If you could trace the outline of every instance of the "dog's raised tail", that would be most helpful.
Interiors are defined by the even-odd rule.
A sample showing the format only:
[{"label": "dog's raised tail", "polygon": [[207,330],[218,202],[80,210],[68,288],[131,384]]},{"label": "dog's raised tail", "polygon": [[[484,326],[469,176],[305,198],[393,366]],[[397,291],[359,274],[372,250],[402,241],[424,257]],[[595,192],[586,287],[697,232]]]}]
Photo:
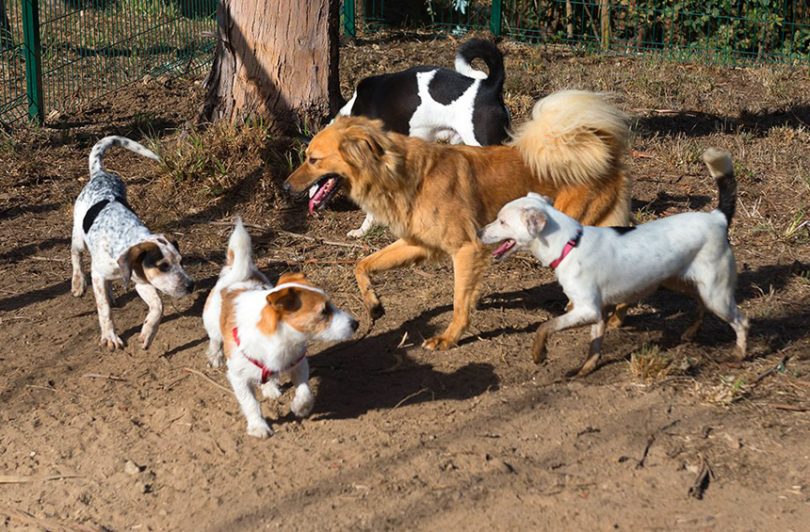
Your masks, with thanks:
[{"label": "dog's raised tail", "polygon": [[89,157],[89,167],[91,177],[95,175],[106,171],[103,164],[103,157],[110,147],[117,146],[125,148],[142,156],[152,159],[156,161],[160,161],[159,156],[139,143],[124,137],[118,136],[107,136],[98,141],[91,150]]},{"label": "dog's raised tail", "polygon": [[237,217],[234,226],[234,228],[229,238],[226,259],[226,266],[223,270],[222,285],[227,286],[236,283],[248,280],[251,276],[254,267],[252,255],[252,245],[250,236],[244,226],[241,217]]},{"label": "dog's raised tail", "polygon": [[[505,75],[503,55],[494,43],[484,39],[475,38],[467,41],[458,48],[455,61],[455,67],[456,71],[466,76],[485,80],[483,84],[493,89],[499,93],[502,92]],[[477,58],[483,60],[489,71],[488,75],[472,67],[472,61]]]},{"label": "dog's raised tail", "polygon": [[725,216],[727,224],[730,225],[736,209],[737,187],[736,179],[734,175],[732,159],[730,153],[716,148],[709,148],[703,154],[702,158],[706,165],[711,175],[716,181],[719,192],[719,197],[717,209]]}]

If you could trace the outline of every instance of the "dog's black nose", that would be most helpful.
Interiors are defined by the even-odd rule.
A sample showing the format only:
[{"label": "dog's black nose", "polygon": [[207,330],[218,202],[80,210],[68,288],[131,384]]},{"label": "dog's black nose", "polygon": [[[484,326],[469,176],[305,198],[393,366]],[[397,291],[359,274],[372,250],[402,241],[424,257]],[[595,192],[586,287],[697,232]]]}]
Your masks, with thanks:
[{"label": "dog's black nose", "polygon": [[358,329],[359,325],[359,321],[355,320],[356,319],[351,319],[350,325],[353,331],[355,331]]},{"label": "dog's black nose", "polygon": [[195,282],[192,280],[188,280],[186,283],[185,287],[187,292],[191,294],[194,290],[195,286]]}]

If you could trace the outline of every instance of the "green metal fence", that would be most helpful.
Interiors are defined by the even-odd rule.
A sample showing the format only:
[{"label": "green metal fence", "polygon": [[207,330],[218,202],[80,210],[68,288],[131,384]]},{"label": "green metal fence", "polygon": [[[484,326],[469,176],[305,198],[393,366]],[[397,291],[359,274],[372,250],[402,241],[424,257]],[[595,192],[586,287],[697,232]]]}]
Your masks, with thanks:
[{"label": "green metal fence", "polygon": [[810,2],[806,0],[410,0],[345,0],[344,20],[347,33],[353,34],[355,25],[372,30],[382,25],[429,26],[460,33],[473,29],[489,29],[494,33],[533,43],[566,43],[587,49],[625,53],[656,52],[669,58],[733,64],[752,61],[810,65]]},{"label": "green metal fence", "polygon": [[216,0],[0,0],[0,121],[7,126],[28,116],[40,121],[52,110],[68,111],[125,85],[141,80],[146,76],[175,75],[200,71],[209,64],[214,45]]}]

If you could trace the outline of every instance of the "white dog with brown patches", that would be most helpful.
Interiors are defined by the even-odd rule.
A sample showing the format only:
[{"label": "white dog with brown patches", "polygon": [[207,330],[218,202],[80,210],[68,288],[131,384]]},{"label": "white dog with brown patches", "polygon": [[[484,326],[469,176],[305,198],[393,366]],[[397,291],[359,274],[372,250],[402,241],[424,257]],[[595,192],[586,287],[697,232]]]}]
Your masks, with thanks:
[{"label": "white dog with brown patches", "polygon": [[229,240],[226,265],[205,304],[203,319],[209,338],[208,357],[212,366],[217,367],[227,358],[227,375],[248,425],[248,435],[263,438],[272,435],[272,430],[262,415],[260,405],[255,396],[255,388],[259,387],[264,397],[277,398],[282,394],[278,387],[279,377],[289,374],[295,387],[291,410],[298,417],[308,416],[314,405],[314,397],[308,385],[309,368],[306,356],[307,345],[311,340],[337,341],[349,339],[359,324],[347,313],[334,307],[323,290],[314,286],[300,273],[283,274],[274,288],[253,263],[250,237],[239,219]]},{"label": "white dog with brown patches", "polygon": [[719,203],[717,209],[708,213],[691,212],[679,214],[634,227],[605,228],[585,226],[557,210],[543,196],[531,193],[502,207],[497,219],[480,232],[484,244],[501,243],[492,255],[501,260],[521,248],[528,248],[543,265],[551,267],[573,306],[565,315],[544,322],[537,331],[532,351],[534,362],[539,363],[545,358],[547,340],[553,332],[592,323],[589,357],[579,371],[580,376],[591,373],[598,362],[605,325],[606,310],[617,304],[634,302],[663,286],[694,296],[700,305],[697,319],[684,334],[685,339],[694,335],[702,321],[705,307],[732,326],[735,332],[737,358],[744,359],[746,351],[748,321],[737,307],[734,295],[736,284],[736,264],[728,238],[728,229],[735,210],[736,188],[731,157],[727,152],[709,148],[702,156],[719,188]]}]

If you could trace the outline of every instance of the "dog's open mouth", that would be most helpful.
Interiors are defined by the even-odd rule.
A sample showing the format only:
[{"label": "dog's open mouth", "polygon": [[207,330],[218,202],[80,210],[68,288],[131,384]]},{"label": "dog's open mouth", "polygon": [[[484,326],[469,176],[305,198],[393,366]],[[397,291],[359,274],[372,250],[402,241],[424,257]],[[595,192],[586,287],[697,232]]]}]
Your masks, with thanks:
[{"label": "dog's open mouth", "polygon": [[516,244],[516,241],[512,239],[505,240],[493,251],[492,256],[497,260],[501,260],[511,251],[512,251]]},{"label": "dog's open mouth", "polygon": [[339,188],[340,178],[337,174],[328,174],[323,176],[314,184],[309,189],[309,201],[308,205],[309,213],[313,214],[315,210],[323,208],[332,198],[337,192]]}]

